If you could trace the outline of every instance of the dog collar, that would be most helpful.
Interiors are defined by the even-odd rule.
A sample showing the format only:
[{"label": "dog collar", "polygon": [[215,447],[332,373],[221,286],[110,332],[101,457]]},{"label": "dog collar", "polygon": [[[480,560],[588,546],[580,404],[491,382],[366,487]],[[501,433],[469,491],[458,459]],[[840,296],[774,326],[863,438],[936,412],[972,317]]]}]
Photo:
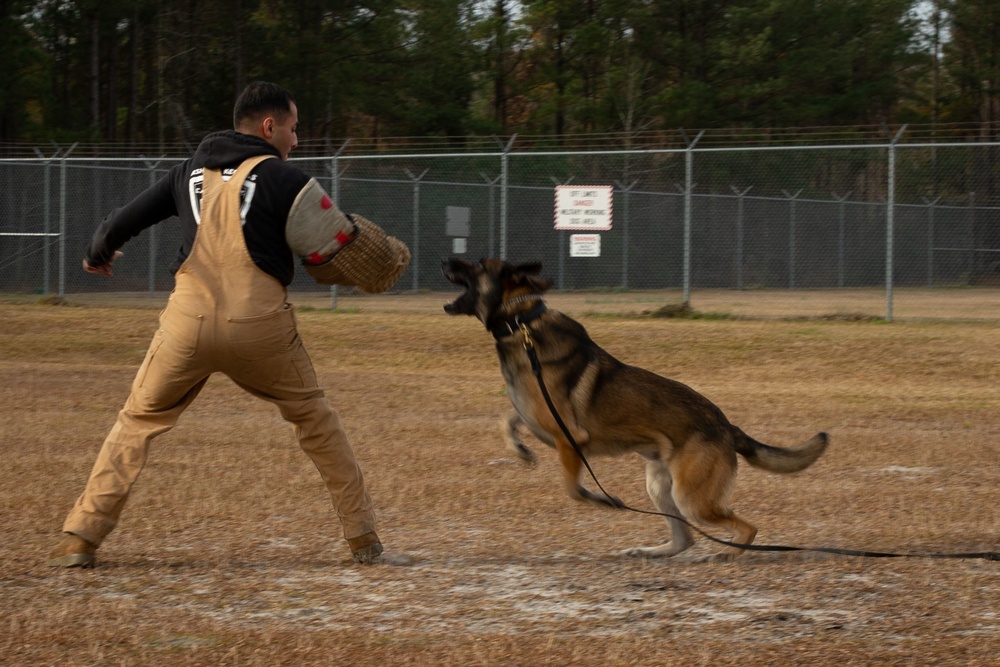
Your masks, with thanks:
[{"label": "dog collar", "polygon": [[[514,335],[519,329],[522,324],[526,325],[539,318],[547,309],[546,304],[536,295],[527,295],[539,299],[538,304],[529,311],[525,313],[521,313],[509,318],[501,320],[489,328],[492,335],[498,341],[506,337]],[[505,304],[515,303],[518,301],[512,301]]]}]

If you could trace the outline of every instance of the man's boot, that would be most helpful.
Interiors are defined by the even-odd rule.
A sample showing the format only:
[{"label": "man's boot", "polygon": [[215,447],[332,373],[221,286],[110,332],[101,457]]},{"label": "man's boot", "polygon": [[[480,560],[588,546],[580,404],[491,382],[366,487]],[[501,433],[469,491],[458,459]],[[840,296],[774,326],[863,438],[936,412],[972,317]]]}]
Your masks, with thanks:
[{"label": "man's boot", "polygon": [[358,537],[349,539],[348,541],[355,562],[364,565],[370,565],[378,562],[378,558],[383,552],[383,548],[377,535],[375,532],[370,532]]},{"label": "man's boot", "polygon": [[96,546],[88,542],[78,535],[67,532],[50,554],[48,566],[68,568],[76,567],[87,568],[94,568]]}]

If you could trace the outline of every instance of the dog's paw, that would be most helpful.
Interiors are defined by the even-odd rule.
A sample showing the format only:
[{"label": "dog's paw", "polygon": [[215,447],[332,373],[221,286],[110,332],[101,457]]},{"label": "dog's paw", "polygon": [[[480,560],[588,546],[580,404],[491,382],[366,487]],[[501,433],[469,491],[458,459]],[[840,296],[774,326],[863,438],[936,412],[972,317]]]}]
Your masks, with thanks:
[{"label": "dog's paw", "polygon": [[604,493],[594,493],[582,488],[580,488],[581,494],[583,500],[597,505],[614,509],[627,509],[627,505],[618,498]]},{"label": "dog's paw", "polygon": [[720,552],[699,557],[695,562],[700,563],[726,563],[731,562],[741,554],[738,550],[736,553],[724,550]]},{"label": "dog's paw", "polygon": [[522,443],[518,442],[513,445],[512,448],[517,456],[523,463],[529,467],[534,467],[537,463],[537,458],[532,450]]},{"label": "dog's paw", "polygon": [[605,497],[607,504],[614,509],[619,509],[621,510],[628,509],[628,507],[623,501],[616,497],[607,495]]},{"label": "dog's paw", "polygon": [[629,558],[649,558],[651,557],[646,548],[639,547],[635,547],[618,552],[618,555]]},{"label": "dog's paw", "polygon": [[638,547],[632,548],[619,552],[619,555],[626,557],[635,558],[651,559],[658,558],[670,558],[686,550],[691,545],[688,543],[674,544],[672,541],[662,545],[649,547]]}]

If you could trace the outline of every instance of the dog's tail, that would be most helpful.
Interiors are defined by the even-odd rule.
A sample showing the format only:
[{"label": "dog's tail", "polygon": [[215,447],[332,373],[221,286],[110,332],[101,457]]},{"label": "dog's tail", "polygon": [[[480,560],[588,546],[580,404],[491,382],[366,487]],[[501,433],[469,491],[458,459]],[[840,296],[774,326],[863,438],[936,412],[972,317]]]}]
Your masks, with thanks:
[{"label": "dog's tail", "polygon": [[822,431],[798,447],[786,448],[773,447],[759,442],[735,428],[735,448],[738,453],[743,456],[750,465],[772,472],[781,473],[791,473],[803,470],[810,466],[823,454],[829,443],[829,435]]}]

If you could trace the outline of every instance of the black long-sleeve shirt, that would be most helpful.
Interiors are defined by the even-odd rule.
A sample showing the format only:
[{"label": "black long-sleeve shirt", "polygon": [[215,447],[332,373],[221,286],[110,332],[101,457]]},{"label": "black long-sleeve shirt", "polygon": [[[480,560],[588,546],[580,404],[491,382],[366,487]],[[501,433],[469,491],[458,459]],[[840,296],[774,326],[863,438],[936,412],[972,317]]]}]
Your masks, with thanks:
[{"label": "black long-sleeve shirt", "polygon": [[285,227],[289,211],[296,197],[310,179],[306,173],[281,159],[277,150],[262,139],[230,130],[209,135],[202,141],[193,157],[171,168],[166,175],[127,204],[111,212],[96,230],[86,254],[86,261],[94,267],[107,263],[118,249],[145,229],[174,216],[178,216],[183,243],[170,271],[174,274],[190,253],[199,223],[202,169],[222,169],[224,178],[248,158],[259,155],[273,155],[279,158],[266,160],[255,167],[241,191],[244,239],[250,255],[257,266],[287,287],[294,275],[294,256],[286,241]]}]

